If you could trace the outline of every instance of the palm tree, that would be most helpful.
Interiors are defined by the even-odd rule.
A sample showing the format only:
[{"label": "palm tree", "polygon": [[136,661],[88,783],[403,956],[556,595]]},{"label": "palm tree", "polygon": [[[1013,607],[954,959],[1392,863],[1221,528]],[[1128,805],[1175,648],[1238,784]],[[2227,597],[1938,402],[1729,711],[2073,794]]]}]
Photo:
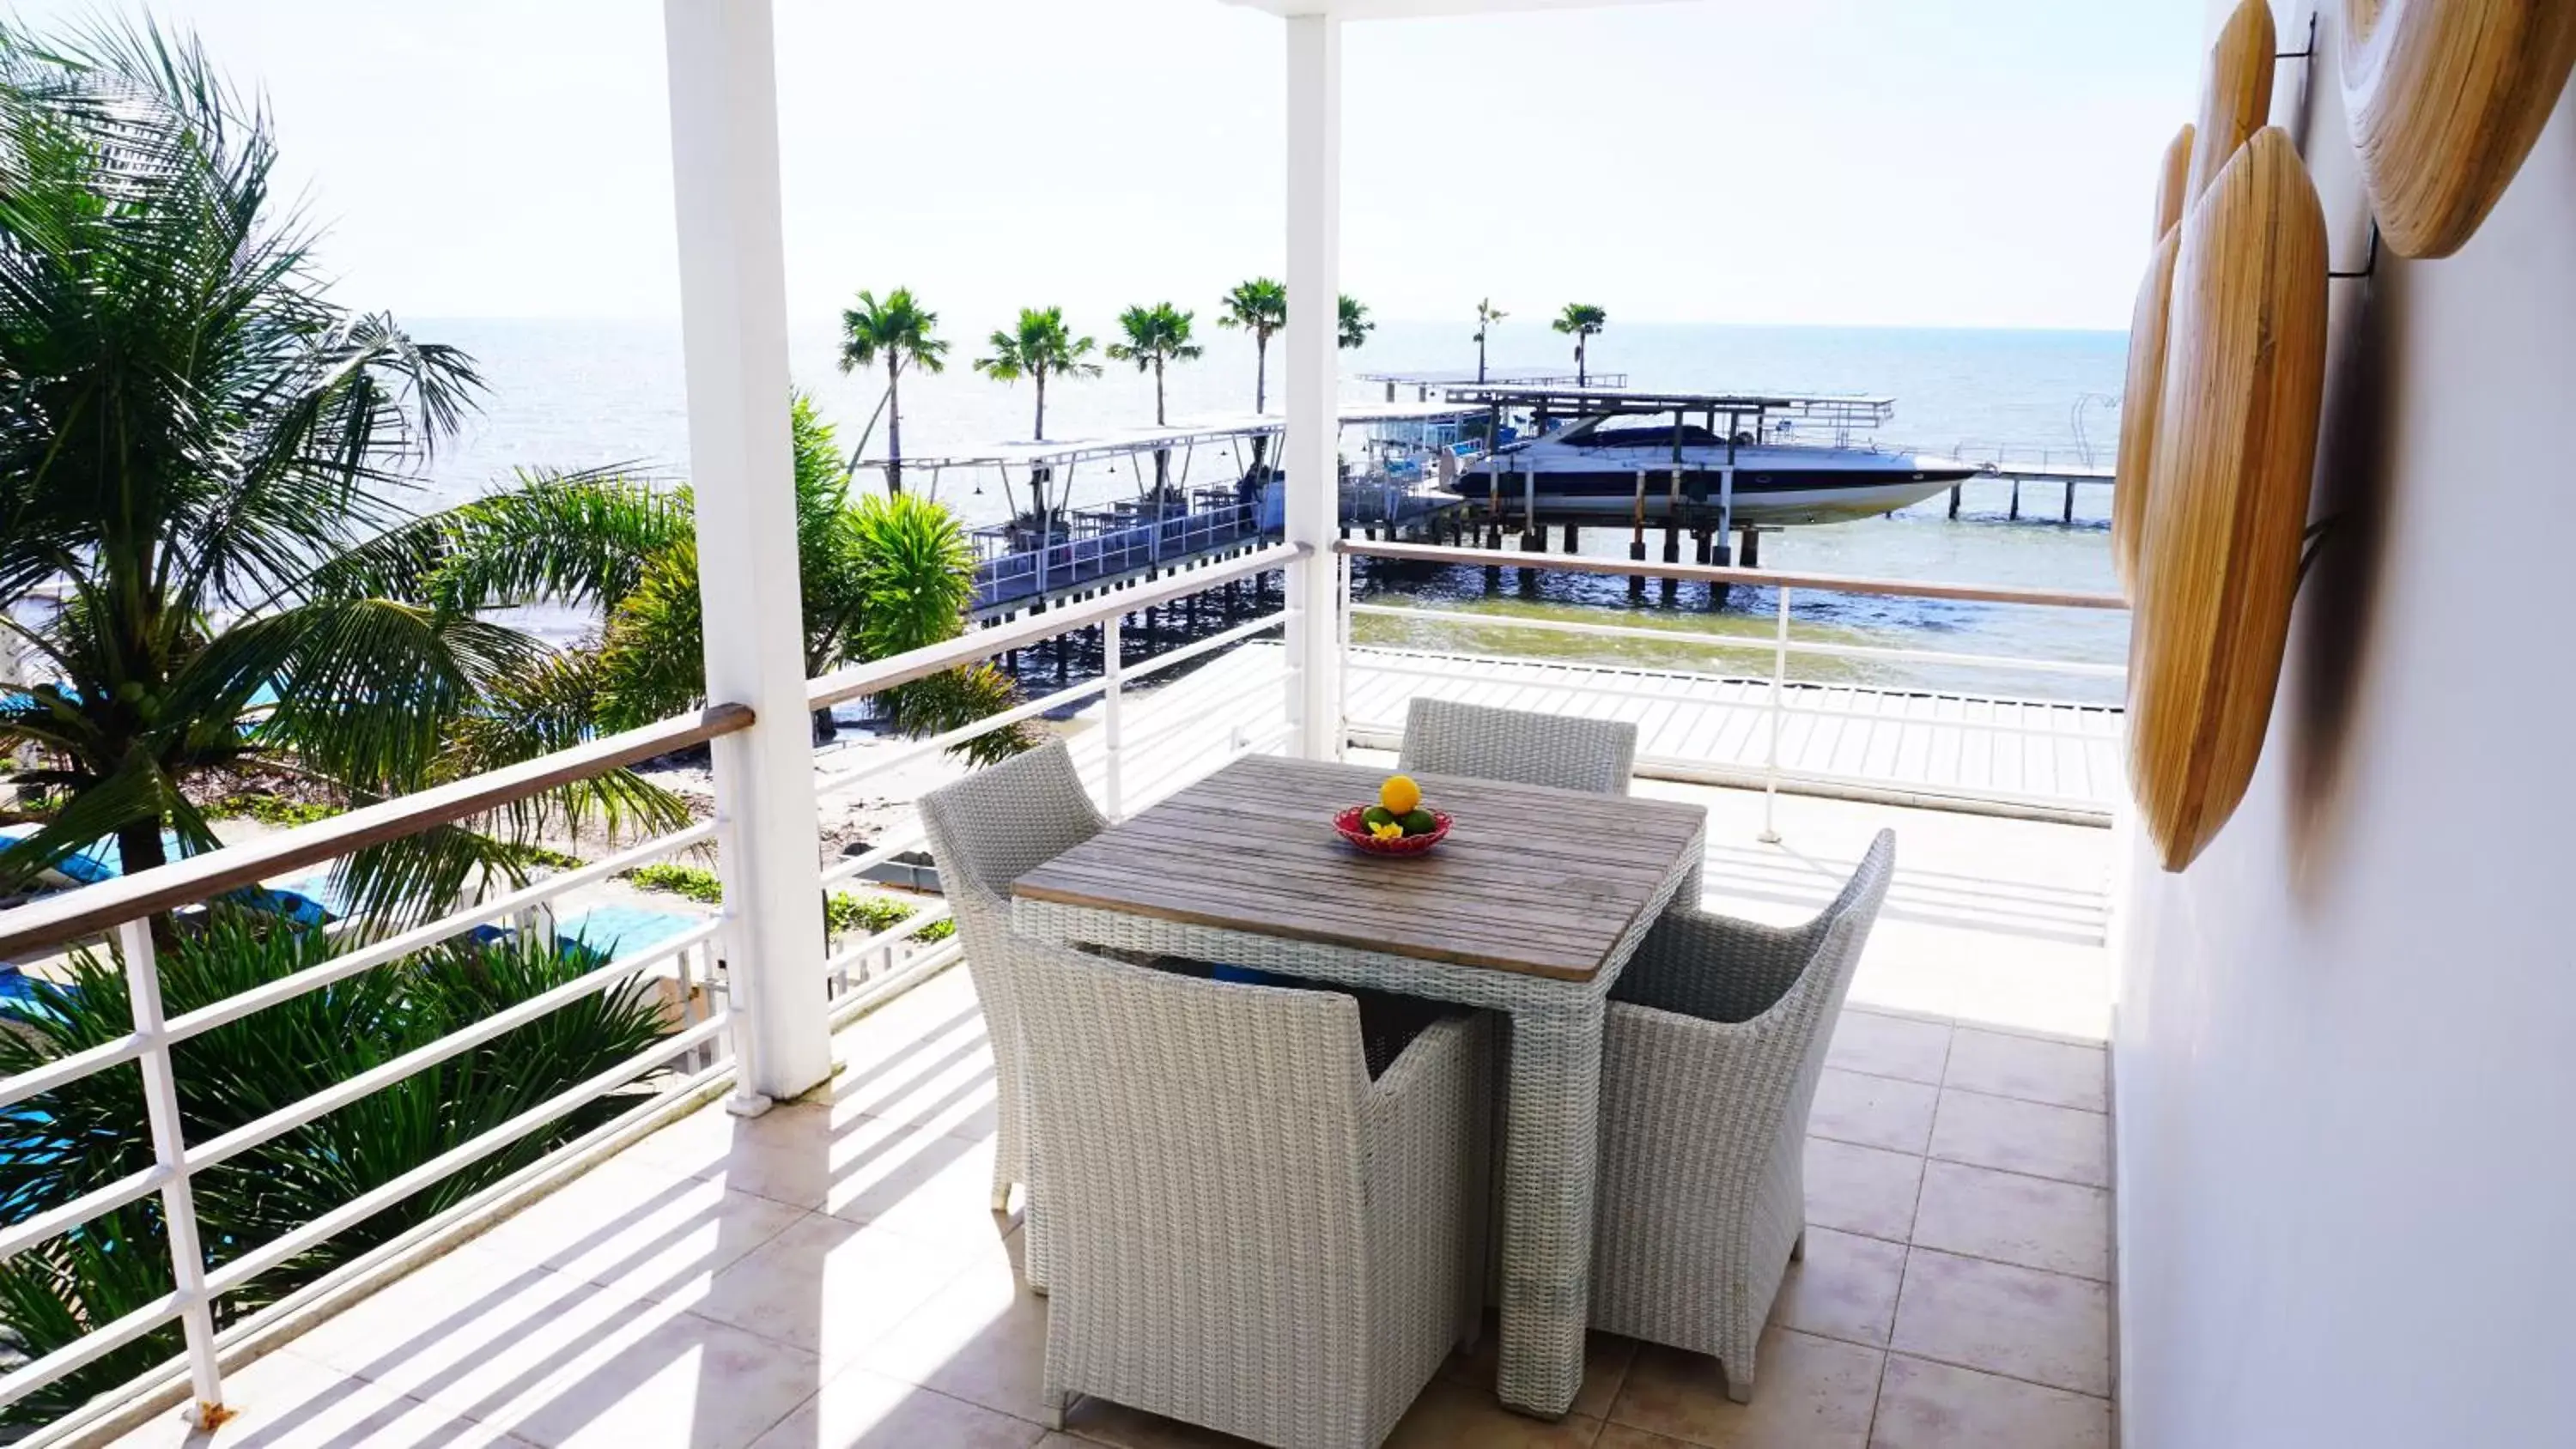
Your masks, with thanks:
[{"label": "palm tree", "polygon": [[858,292],[855,306],[842,312],[843,340],[838,366],[845,375],[883,358],[886,369],[886,401],[888,424],[887,484],[889,494],[901,494],[901,465],[899,375],[907,363],[931,374],[942,372],[949,343],[934,336],[938,315],[919,306],[908,288],[897,287],[881,301],[865,288]]},{"label": "palm tree", "polygon": [[[1118,319],[1126,340],[1109,344],[1105,353],[1114,360],[1132,362],[1140,372],[1151,371],[1155,381],[1157,426],[1167,426],[1165,386],[1166,362],[1197,360],[1204,350],[1192,341],[1193,312],[1181,311],[1168,301],[1149,306],[1137,305],[1124,310]],[[1157,492],[1168,488],[1169,449],[1155,450]]]},{"label": "palm tree", "polygon": [[1362,347],[1376,324],[1368,318],[1368,308],[1348,294],[1339,294],[1337,310],[1337,345],[1342,351]]},{"label": "palm tree", "polygon": [[[603,621],[596,641],[553,658],[549,689],[567,711],[603,729],[627,728],[703,704],[703,640],[691,491],[613,473],[563,474],[523,471],[516,486],[423,521],[408,544],[409,587],[445,611],[466,614],[541,604],[596,611]],[[914,495],[850,495],[850,471],[831,428],[801,394],[790,403],[806,669],[810,675],[942,641],[961,633],[972,587],[972,556],[961,528],[946,507]],[[879,706],[909,734],[939,733],[1010,707],[1016,694],[1000,670],[978,665],[880,695]],[[960,753],[984,763],[1026,747],[1021,733],[1005,728],[961,747]],[[816,733],[828,737],[832,722],[818,716]]]},{"label": "palm tree", "polygon": [[[1074,337],[1065,325],[1061,307],[1021,308],[1016,329],[996,329],[987,340],[993,355],[975,360],[973,367],[996,380],[1012,384],[1025,376],[1033,381],[1035,394],[1033,440],[1043,442],[1047,379],[1052,375],[1071,377],[1099,377],[1104,368],[1089,359],[1097,344],[1092,336]],[[1031,484],[1034,504],[1040,519],[1048,513],[1044,492],[1048,469],[1032,469]]]},{"label": "palm tree", "polygon": [[1476,309],[1477,329],[1473,337],[1478,349],[1477,381],[1481,386],[1486,380],[1486,354],[1488,334],[1492,325],[1506,318],[1508,314],[1492,306],[1489,297],[1479,301]]},{"label": "palm tree", "polygon": [[[1251,331],[1256,344],[1256,413],[1266,412],[1266,353],[1271,338],[1287,324],[1287,304],[1284,284],[1270,277],[1257,277],[1238,284],[1224,297],[1217,319],[1220,326]],[[1255,471],[1265,467],[1267,436],[1256,436],[1251,441]]]},{"label": "palm tree", "polygon": [[1221,327],[1250,330],[1256,343],[1256,412],[1266,411],[1266,351],[1271,338],[1287,324],[1287,304],[1284,284],[1264,276],[1240,283],[1225,296],[1217,319]]},{"label": "palm tree", "polygon": [[1602,307],[1590,304],[1567,304],[1561,314],[1550,323],[1554,331],[1575,336],[1575,356],[1578,372],[1578,387],[1588,382],[1587,362],[1587,343],[1589,337],[1598,333],[1606,326],[1606,313]]},{"label": "palm tree", "polygon": [[[387,316],[352,314],[331,302],[304,226],[268,212],[275,148],[265,107],[224,85],[197,44],[148,29],[102,28],[59,42],[0,28],[0,442],[0,625],[53,681],[0,697],[0,757],[19,756],[18,780],[68,797],[35,836],[0,853],[0,889],[107,837],[130,873],[165,861],[165,827],[185,854],[217,843],[183,788],[207,771],[266,766],[318,778],[353,798],[382,798],[542,751],[552,745],[536,722],[489,708],[543,669],[544,646],[520,631],[375,587],[370,567],[429,453],[454,430],[481,385],[469,359],[453,348],[415,340]],[[374,883],[459,889],[478,868],[522,874],[523,850],[464,830],[441,830],[360,858],[352,893],[375,905]],[[677,803],[621,774],[587,795],[659,823],[679,818]]]}]

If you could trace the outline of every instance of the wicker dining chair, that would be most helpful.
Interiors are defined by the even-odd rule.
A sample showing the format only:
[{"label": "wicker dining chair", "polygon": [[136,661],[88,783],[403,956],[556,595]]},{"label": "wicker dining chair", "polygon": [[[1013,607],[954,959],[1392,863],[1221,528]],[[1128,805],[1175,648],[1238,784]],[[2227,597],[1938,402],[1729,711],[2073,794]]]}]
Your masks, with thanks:
[{"label": "wicker dining chair", "polygon": [[1035,1146],[1054,1241],[1042,1397],[1060,1429],[1064,1406],[1079,1393],[1288,1449],[1374,1449],[1455,1347],[1472,1339],[1479,1323],[1490,1024],[1480,1014],[1448,1013],[1422,1030],[1380,1077],[1365,1070],[1360,1004],[1348,993],[1217,981],[1067,950],[1014,935],[1012,965],[1035,1090]]},{"label": "wicker dining chair", "polygon": [[1056,740],[924,794],[918,806],[939,876],[963,942],[965,961],[983,1010],[995,1066],[997,1117],[992,1204],[997,1213],[1006,1207],[1012,1183],[1024,1187],[1028,1278],[1033,1287],[1044,1287],[1047,1245],[1029,1169],[1030,1110],[1023,1039],[1009,962],[1010,884],[1020,876],[1100,832],[1108,823],[1088,797],[1064,743]]},{"label": "wicker dining chair", "polygon": [[1839,897],[1813,921],[1790,929],[1768,928],[1692,909],[1670,909],[1650,932],[1612,991],[1605,1036],[1591,1310],[1592,1327],[1717,1357],[1730,1399],[1749,1402],[1754,1380],[1756,1344],[1790,1260],[1804,1254],[1803,1150],[1810,1109],[1836,1019],[1892,875],[1895,837],[1882,830]]},{"label": "wicker dining chair", "polygon": [[1497,708],[1417,696],[1410,701],[1398,764],[1400,771],[1465,776],[1607,794],[1627,794],[1638,740],[1634,723]]}]

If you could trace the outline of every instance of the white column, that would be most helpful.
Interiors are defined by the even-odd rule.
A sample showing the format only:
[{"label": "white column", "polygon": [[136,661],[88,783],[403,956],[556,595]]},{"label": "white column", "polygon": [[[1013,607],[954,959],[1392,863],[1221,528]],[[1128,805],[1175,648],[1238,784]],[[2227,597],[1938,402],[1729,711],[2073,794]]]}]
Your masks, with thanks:
[{"label": "white column", "polygon": [[1328,13],[1286,19],[1287,83],[1287,276],[1289,318],[1286,332],[1285,537],[1315,550],[1309,560],[1289,568],[1287,602],[1300,613],[1288,631],[1289,659],[1299,668],[1290,711],[1300,727],[1292,736],[1294,752],[1307,758],[1332,759],[1340,755],[1342,661],[1337,644],[1338,570],[1329,549],[1337,536],[1337,324],[1341,102],[1341,19]]},{"label": "white column", "polygon": [[742,1106],[798,1094],[826,1079],[830,1069],[824,995],[817,810],[813,791],[788,417],[789,375],[770,0],[664,0],[690,440],[708,696],[751,705],[758,722],[713,745],[718,810],[727,825],[720,864],[731,925],[724,947],[736,1008],[744,1012]]}]

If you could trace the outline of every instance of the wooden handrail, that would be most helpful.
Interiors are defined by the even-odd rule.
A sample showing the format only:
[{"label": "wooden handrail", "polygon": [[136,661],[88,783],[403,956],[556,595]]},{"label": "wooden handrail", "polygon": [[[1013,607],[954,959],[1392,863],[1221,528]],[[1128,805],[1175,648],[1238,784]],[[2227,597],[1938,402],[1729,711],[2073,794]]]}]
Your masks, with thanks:
[{"label": "wooden handrail", "polygon": [[1511,567],[1755,586],[1806,588],[1832,592],[2124,611],[2128,602],[2117,593],[1958,584],[1644,561],[1618,560],[1575,555],[1505,550],[1486,550],[1358,540],[1338,540],[1333,547],[1347,555],[1403,561],[1491,567]]},{"label": "wooden handrail", "polygon": [[745,729],[755,721],[750,706],[728,703],[587,742],[579,746],[386,801],[248,842],[78,889],[0,914],[0,961],[94,935],[136,918],[202,902],[269,877],[534,797],[550,789]]},{"label": "wooden handrail", "polygon": [[1148,585],[1111,589],[1095,600],[1028,616],[1004,626],[969,631],[956,638],[880,660],[867,662],[813,679],[809,685],[809,708],[819,710],[950,669],[1024,647],[1107,618],[1205,590],[1217,584],[1280,567],[1310,555],[1304,544],[1277,544],[1231,559],[1175,573]]}]

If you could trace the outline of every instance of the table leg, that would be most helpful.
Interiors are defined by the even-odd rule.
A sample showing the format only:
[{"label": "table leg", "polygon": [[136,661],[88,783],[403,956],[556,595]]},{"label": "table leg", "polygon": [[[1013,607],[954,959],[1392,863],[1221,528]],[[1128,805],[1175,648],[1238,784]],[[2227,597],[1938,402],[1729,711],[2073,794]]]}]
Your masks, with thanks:
[{"label": "table leg", "polygon": [[1511,1034],[1504,1202],[1499,1397],[1509,1407],[1551,1419],[1564,1416],[1580,1388],[1585,1358],[1604,1006],[1589,997],[1570,1009],[1514,1015]]}]

